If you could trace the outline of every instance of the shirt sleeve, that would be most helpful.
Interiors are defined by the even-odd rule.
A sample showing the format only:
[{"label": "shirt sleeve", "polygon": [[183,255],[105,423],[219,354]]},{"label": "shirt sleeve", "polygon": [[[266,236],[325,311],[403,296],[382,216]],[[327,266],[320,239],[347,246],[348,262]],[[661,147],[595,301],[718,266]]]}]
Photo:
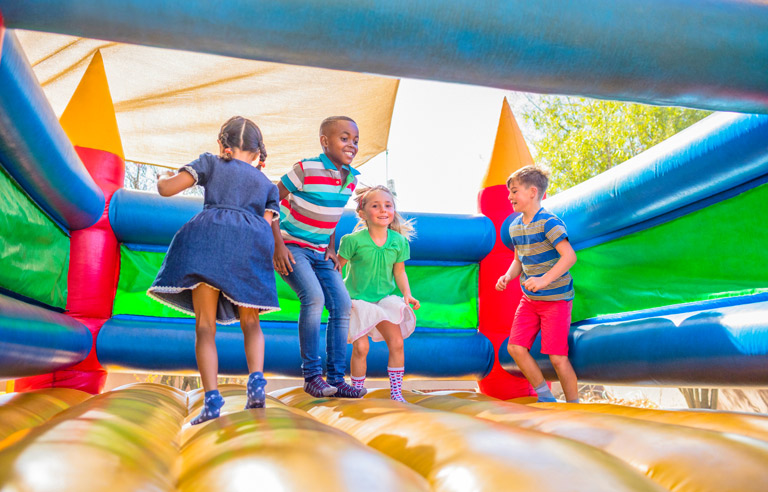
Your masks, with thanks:
[{"label": "shirt sleeve", "polygon": [[281,181],[289,192],[294,193],[303,189],[305,177],[303,165],[301,161],[293,165],[293,167],[286,174],[282,176]]},{"label": "shirt sleeve", "polygon": [[214,164],[214,160],[212,154],[201,154],[196,160],[182,167],[179,171],[185,171],[192,175],[197,185],[205,186],[210,176]]},{"label": "shirt sleeve", "polygon": [[399,236],[398,240],[400,244],[399,251],[398,249],[398,254],[395,261],[397,263],[403,262],[410,259],[410,245],[407,239],[401,235],[397,235]]},{"label": "shirt sleeve", "polygon": [[545,222],[545,235],[548,241],[554,246],[555,246],[564,239],[568,239],[568,236],[564,222],[560,219],[556,217],[552,217]]},{"label": "shirt sleeve", "polygon": [[338,255],[345,259],[349,261],[354,254],[355,250],[355,242],[350,234],[342,236],[339,247]]},{"label": "shirt sleeve", "polygon": [[267,200],[265,206],[265,210],[273,212],[273,221],[278,219],[280,215],[280,211],[278,199],[279,199],[279,192],[277,186],[271,183],[267,196]]}]

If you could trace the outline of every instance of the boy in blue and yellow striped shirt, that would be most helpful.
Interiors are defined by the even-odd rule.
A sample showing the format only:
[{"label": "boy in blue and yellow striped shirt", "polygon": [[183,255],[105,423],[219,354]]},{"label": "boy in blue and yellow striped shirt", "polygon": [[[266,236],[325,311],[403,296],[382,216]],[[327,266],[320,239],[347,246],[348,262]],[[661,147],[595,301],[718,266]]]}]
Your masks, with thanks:
[{"label": "boy in blue and yellow striped shirt", "polygon": [[496,290],[504,290],[509,282],[519,275],[523,295],[516,312],[508,344],[508,351],[522,372],[535,389],[540,402],[552,402],[556,401],[548,387],[540,369],[529,352],[538,331],[542,333],[542,353],[548,354],[557,374],[568,402],[578,403],[577,378],[568,358],[568,337],[571,319],[572,300],[574,296],[573,283],[568,270],[576,263],[576,255],[569,241],[565,226],[562,220],[541,207],[541,201],[548,184],[548,173],[535,166],[526,166],[513,173],[507,181],[509,199],[518,215],[510,224],[510,234],[515,250],[515,258],[508,270],[497,282]]}]

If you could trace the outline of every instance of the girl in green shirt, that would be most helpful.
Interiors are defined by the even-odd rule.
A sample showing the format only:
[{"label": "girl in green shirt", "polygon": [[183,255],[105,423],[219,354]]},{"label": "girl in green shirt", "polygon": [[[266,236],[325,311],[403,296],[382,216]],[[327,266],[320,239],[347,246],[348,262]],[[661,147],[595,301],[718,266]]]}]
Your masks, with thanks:
[{"label": "girl in green shirt", "polygon": [[[354,232],[345,236],[341,240],[338,254],[341,266],[350,265],[343,280],[352,300],[348,341],[354,344],[350,367],[353,386],[363,389],[367,367],[366,359],[369,349],[368,336],[375,341],[385,340],[389,351],[388,370],[392,400],[404,402],[402,395],[402,381],[404,373],[404,341],[415,329],[415,316],[413,309],[419,309],[419,301],[412,297],[404,263],[410,256],[409,240],[413,233],[413,227],[396,212],[392,193],[384,185],[356,190],[357,211],[360,221]],[[402,297],[395,294],[398,287]]]}]

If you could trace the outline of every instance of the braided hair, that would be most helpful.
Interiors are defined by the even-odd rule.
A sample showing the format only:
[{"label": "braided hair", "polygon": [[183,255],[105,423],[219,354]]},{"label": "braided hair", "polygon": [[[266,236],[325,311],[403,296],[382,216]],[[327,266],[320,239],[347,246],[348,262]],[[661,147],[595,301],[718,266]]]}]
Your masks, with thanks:
[{"label": "braided hair", "polygon": [[241,150],[254,152],[259,151],[259,161],[263,163],[266,160],[267,154],[262,134],[258,126],[250,120],[240,116],[236,116],[231,118],[224,123],[219,132],[218,139],[223,148],[223,153],[219,157],[226,161],[232,161],[232,148],[238,148]]}]

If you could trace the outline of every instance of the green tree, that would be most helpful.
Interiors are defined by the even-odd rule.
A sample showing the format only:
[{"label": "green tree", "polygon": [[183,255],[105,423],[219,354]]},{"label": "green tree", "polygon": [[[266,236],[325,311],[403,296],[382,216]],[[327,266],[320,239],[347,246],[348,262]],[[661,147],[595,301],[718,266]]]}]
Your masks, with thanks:
[{"label": "green tree", "polygon": [[551,171],[549,194],[553,195],[595,176],[610,168],[623,162],[677,133],[710,114],[710,112],[676,107],[663,107],[621,102],[558,96],[528,96],[528,103],[523,112],[523,118],[535,131],[533,144],[537,162],[548,167]]}]

